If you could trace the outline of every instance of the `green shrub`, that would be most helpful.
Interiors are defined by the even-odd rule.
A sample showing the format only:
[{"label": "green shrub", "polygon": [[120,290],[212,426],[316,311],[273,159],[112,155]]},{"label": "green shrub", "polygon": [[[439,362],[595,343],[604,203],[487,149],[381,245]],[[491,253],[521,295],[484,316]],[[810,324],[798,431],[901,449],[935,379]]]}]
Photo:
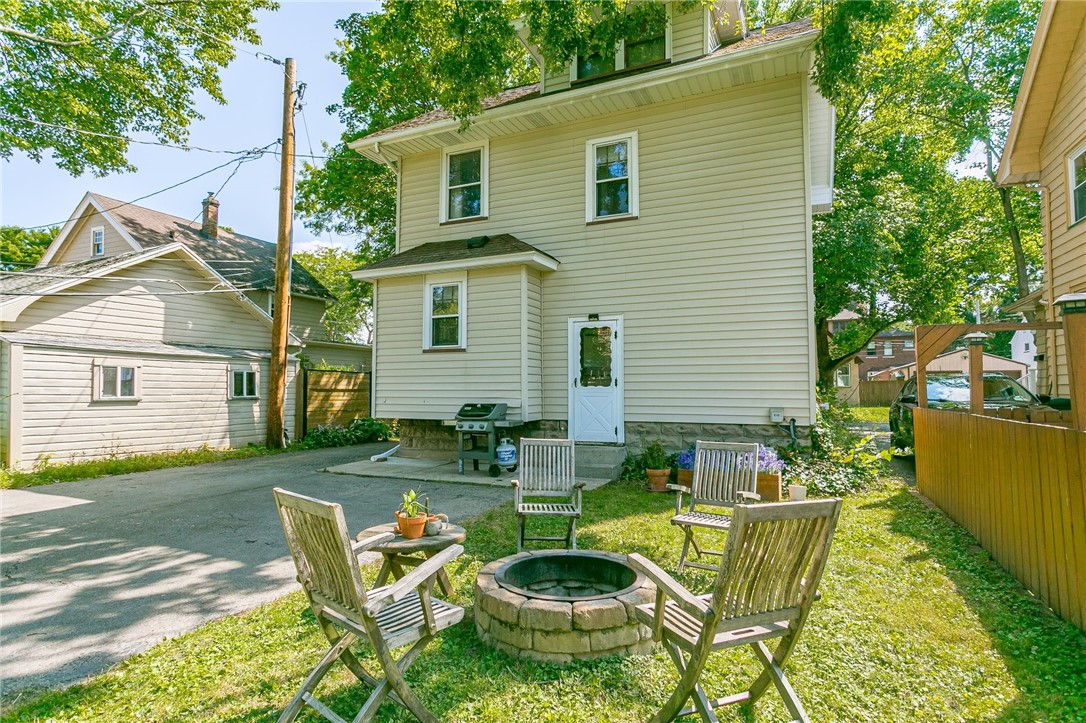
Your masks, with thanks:
[{"label": "green shrub", "polygon": [[344,446],[380,441],[389,437],[390,427],[383,421],[371,418],[361,418],[353,421],[346,426],[334,425],[320,425],[307,431],[306,435],[301,441],[297,442],[295,446],[302,449],[311,449]]},{"label": "green shrub", "polygon": [[669,457],[660,442],[653,442],[645,448],[640,456],[640,464],[645,469],[654,469],[657,470],[670,468]]}]

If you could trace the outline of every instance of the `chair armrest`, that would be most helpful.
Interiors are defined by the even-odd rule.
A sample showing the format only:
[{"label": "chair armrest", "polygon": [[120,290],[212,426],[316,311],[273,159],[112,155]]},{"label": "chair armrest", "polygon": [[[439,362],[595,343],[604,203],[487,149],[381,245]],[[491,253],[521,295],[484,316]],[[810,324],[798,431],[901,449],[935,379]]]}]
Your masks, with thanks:
[{"label": "chair armrest", "polygon": [[690,492],[692,489],[684,485],[672,484],[668,483],[666,486],[666,490],[674,491],[681,494]]},{"label": "chair armrest", "polygon": [[703,602],[683,587],[661,568],[646,558],[636,553],[628,555],[628,563],[655,583],[658,589],[664,591],[681,609],[698,619],[704,621],[708,619],[708,606]]},{"label": "chair armrest", "polygon": [[582,480],[580,480],[575,482],[573,486],[575,489],[583,489],[586,485],[586,483]]},{"label": "chair armrest", "polygon": [[682,485],[672,484],[666,484],[666,489],[676,492],[675,515],[682,514],[682,497],[684,493],[691,493],[691,488]]},{"label": "chair armrest", "polygon": [[519,488],[519,480],[515,479],[511,480],[511,486],[514,488]]},{"label": "chair armrest", "polygon": [[371,617],[375,616],[382,610],[404,598],[440,571],[444,565],[461,555],[464,550],[463,546],[454,544],[419,565],[403,577],[374,595],[367,595],[367,601],[364,607],[364,612]]},{"label": "chair armrest", "polygon": [[737,491],[737,497],[740,497],[750,501],[754,501],[756,502],[761,500],[761,496],[756,493],[745,491]]},{"label": "chair armrest", "polygon": [[356,555],[369,550],[377,546],[391,542],[395,539],[395,535],[391,532],[387,532],[369,537],[360,539],[356,537],[357,541],[352,544],[352,550]]}]

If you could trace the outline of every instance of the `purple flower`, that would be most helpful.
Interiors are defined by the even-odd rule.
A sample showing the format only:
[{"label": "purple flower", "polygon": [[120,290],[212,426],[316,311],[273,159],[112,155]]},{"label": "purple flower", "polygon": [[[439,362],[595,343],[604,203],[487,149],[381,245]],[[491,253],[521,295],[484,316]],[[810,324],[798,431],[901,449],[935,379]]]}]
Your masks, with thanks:
[{"label": "purple flower", "polygon": [[772,447],[761,445],[759,448],[759,471],[767,473],[779,473],[783,471],[786,465],[779,457],[775,449]]},{"label": "purple flower", "polygon": [[676,461],[678,468],[688,470],[693,470],[695,459],[695,450],[691,448],[682,452],[677,456]]}]

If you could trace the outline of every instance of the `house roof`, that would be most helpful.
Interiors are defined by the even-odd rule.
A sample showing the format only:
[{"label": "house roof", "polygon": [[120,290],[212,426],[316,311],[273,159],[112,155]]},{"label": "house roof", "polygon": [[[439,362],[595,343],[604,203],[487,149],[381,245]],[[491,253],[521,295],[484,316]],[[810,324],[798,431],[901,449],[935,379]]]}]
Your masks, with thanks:
[{"label": "house roof", "polygon": [[[653,70],[627,74],[621,74],[593,84],[580,84],[574,88],[558,91],[541,96],[538,83],[507,89],[501,93],[483,100],[481,117],[496,109],[537,98],[559,98],[572,90],[578,90],[589,85],[595,88],[628,78],[633,74],[643,77],[655,75],[674,67],[691,63],[725,57],[760,46],[793,38],[815,31],[811,18],[800,20],[750,31],[745,39],[720,47],[712,52],[689,60],[667,64]],[[453,114],[441,107],[416,117],[393,125],[357,139],[348,145],[354,148],[415,129],[421,129],[455,120]]]},{"label": "house roof", "polygon": [[491,235],[453,240],[425,243],[352,272],[354,278],[367,279],[417,274],[444,269],[455,269],[524,263],[549,270],[557,268],[559,262],[552,256],[510,234]]},{"label": "house roof", "polygon": [[1040,151],[1059,92],[1064,83],[1078,82],[1069,75],[1068,64],[1076,43],[1086,27],[1086,2],[1071,0],[1057,0],[1043,3],[1034,38],[1025,67],[996,181],[1001,185],[1019,184],[1038,181],[1041,167]]},{"label": "house roof", "polygon": [[145,256],[155,256],[153,248],[104,257],[100,257],[67,264],[38,268],[28,271],[0,274],[0,303],[16,297],[35,295],[66,280],[94,277],[110,267]]},{"label": "house roof", "polygon": [[[265,290],[274,289],[276,244],[227,230],[220,226],[217,237],[213,239],[202,234],[199,225],[193,221],[97,194],[88,192],[89,197],[96,201],[113,220],[122,225],[137,244],[145,248],[153,248],[176,242],[182,243],[232,284],[243,289],[250,288]],[[291,263],[291,293],[330,299],[335,298],[315,277],[296,262]],[[88,207],[87,213],[93,213],[92,207]]]},{"label": "house roof", "polygon": [[[0,332],[0,340],[25,346],[114,352],[119,353],[148,354],[175,357],[199,357],[257,359],[268,359],[271,355],[270,351],[218,347],[205,345],[194,345],[172,344],[146,340],[130,340],[93,337],[78,337],[42,334],[27,332]],[[290,354],[289,358],[296,359],[296,355]]]}]

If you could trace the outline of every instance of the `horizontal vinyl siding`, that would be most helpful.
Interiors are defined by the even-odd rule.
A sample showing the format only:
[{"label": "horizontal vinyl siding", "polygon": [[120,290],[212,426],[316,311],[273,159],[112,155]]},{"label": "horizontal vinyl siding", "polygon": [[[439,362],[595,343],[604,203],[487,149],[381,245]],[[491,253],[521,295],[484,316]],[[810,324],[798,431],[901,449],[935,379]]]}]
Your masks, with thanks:
[{"label": "horizontal vinyl siding", "polygon": [[293,297],[291,303],[291,331],[301,339],[327,340],[328,336],[323,321],[326,306],[325,302],[315,299],[300,297]]},{"label": "horizontal vinyl siding", "polygon": [[369,371],[371,367],[372,350],[367,347],[346,348],[340,346],[324,345],[319,341],[308,341],[302,353],[312,364],[325,364],[339,367],[344,366],[353,366],[355,371]]},{"label": "horizontal vinyl siding", "polygon": [[112,296],[46,296],[28,306],[15,321],[4,325],[6,330],[53,334],[100,337],[234,348],[270,349],[271,329],[242,307],[229,293],[174,295],[181,290],[197,291],[210,289],[216,283],[198,273],[177,256],[165,256],[119,271],[104,278],[92,280],[66,290],[70,293],[94,294],[107,293]]},{"label": "horizontal vinyl siding", "polygon": [[699,5],[686,12],[675,10],[672,19],[672,61],[678,61],[691,59],[703,55],[706,51],[704,47],[707,30],[707,21],[705,8]]},{"label": "horizontal vinyl siding", "polygon": [[376,332],[379,366],[376,388],[376,416],[384,418],[451,419],[461,404],[472,401],[490,401],[508,403],[510,418],[522,418],[521,369],[520,270],[514,267],[469,271],[467,278],[467,351],[423,353],[423,276],[380,280],[378,286],[378,311],[380,315]]},{"label": "horizontal vinyl siding", "polygon": [[104,231],[104,255],[109,256],[130,252],[134,250],[131,244],[121,236],[113,225],[104,219],[101,213],[95,212],[78,223],[57,253],[50,261],[49,265],[56,265],[83,261],[94,257],[92,245],[92,229],[101,226]]},{"label": "horizontal vinyl siding", "polygon": [[544,86],[545,92],[549,93],[570,88],[570,68],[569,64],[564,64],[558,67],[549,66],[546,71]]},{"label": "horizontal vinyl siding", "polygon": [[[46,455],[53,461],[100,458],[116,454],[132,454],[196,448],[205,445],[216,448],[245,446],[250,443],[263,444],[266,437],[265,417],[267,400],[268,360],[259,361],[259,400],[228,400],[228,360],[164,358],[113,353],[101,354],[27,347],[24,352],[22,401],[23,407],[22,459],[25,466]],[[141,365],[138,373],[142,396],[138,402],[95,402],[91,400],[94,358],[129,359]],[[286,410],[293,410],[295,364],[288,366]],[[293,438],[293,414],[287,414],[288,435]],[[248,359],[237,363],[248,368]]]},{"label": "horizontal vinyl siding", "polygon": [[[801,90],[806,78],[798,77],[621,112],[585,121],[490,140],[489,220],[451,226],[438,226],[438,152],[402,158],[400,251],[426,242],[508,232],[558,258],[560,270],[542,275],[544,417],[564,420],[567,413],[567,319],[592,313],[624,315],[625,397],[626,421],[765,423],[769,407],[782,407],[801,424],[809,424],[812,391],[806,261],[809,218],[804,185]],[[585,140],[634,130],[639,132],[640,219],[585,226]],[[385,295],[384,280],[378,312],[382,328],[404,323],[421,335],[421,309],[408,319],[400,307],[405,301]],[[442,371],[442,384],[459,384],[459,371],[451,366]],[[381,376],[393,365],[381,336]]]},{"label": "horizontal vinyl siding", "polygon": [[[1042,170],[1041,184],[1049,190],[1049,220],[1051,243],[1051,267],[1047,270],[1050,283],[1051,302],[1063,294],[1086,291],[1086,220],[1071,227],[1072,214],[1067,164],[1069,156],[1086,142],[1086,85],[1081,81],[1086,75],[1086,33],[1080,33],[1059,92],[1041,149]],[[1044,362],[1055,367],[1053,395],[1065,396],[1070,392],[1067,353],[1062,329],[1054,332],[1054,360]],[[1050,320],[1059,321],[1059,311],[1049,306]]]},{"label": "horizontal vinyl siding", "polygon": [[526,274],[527,288],[527,318],[525,322],[527,329],[527,347],[526,354],[527,372],[525,396],[526,414],[525,419],[535,420],[543,418],[543,366],[542,359],[543,347],[542,324],[542,298],[543,292],[540,272],[530,268]]},{"label": "horizontal vinyl siding", "polygon": [[8,443],[9,435],[11,394],[9,390],[10,380],[10,360],[9,351],[10,345],[6,342],[0,341],[0,467],[9,466],[7,456],[9,447]]}]

